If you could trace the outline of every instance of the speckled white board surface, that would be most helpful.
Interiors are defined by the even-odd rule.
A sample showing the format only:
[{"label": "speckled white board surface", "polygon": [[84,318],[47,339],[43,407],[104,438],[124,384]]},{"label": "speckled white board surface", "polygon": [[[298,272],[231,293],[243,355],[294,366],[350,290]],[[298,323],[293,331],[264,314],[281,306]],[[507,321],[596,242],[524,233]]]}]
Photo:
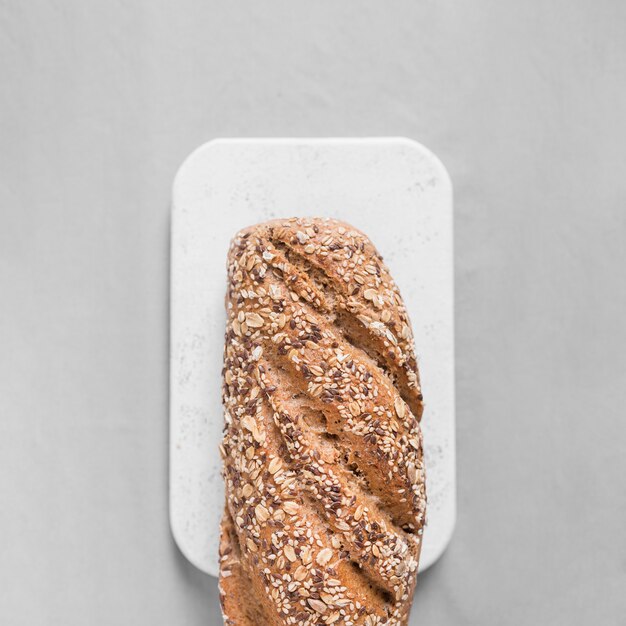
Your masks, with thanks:
[{"label": "speckled white board surface", "polygon": [[347,221],[368,234],[384,257],[402,293],[412,321],[426,407],[423,419],[429,507],[420,570],[426,569],[443,553],[453,532],[456,506],[453,293],[453,223],[451,182],[443,166],[434,155],[418,143],[402,138],[370,139],[221,139],[202,145],[185,160],[176,177],[173,192],[171,281],[170,446],[170,516],[172,532],[180,549],[191,562],[208,574],[217,575],[219,525],[224,497],[218,448],[222,427],[220,388],[225,317],[224,308],[226,256],[230,239],[238,229],[271,218],[309,215],[334,217]]}]

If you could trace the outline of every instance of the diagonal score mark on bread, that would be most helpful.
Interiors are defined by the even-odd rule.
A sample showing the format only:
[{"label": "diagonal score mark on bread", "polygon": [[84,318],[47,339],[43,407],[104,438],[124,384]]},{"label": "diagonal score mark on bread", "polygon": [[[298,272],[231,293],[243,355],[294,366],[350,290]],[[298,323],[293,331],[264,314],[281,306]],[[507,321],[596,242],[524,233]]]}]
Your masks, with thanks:
[{"label": "diagonal score mark on bread", "polygon": [[[342,551],[363,573],[370,583],[374,583],[384,598],[395,593],[394,586],[397,582],[396,571],[403,566],[405,556],[412,547],[406,540],[402,533],[398,533],[386,512],[378,504],[378,499],[359,483],[341,460],[341,452],[337,449],[333,436],[322,436],[308,424],[308,416],[319,414],[305,404],[299,402],[293,389],[284,377],[271,378],[272,383],[283,380],[279,388],[270,398],[276,424],[279,428],[287,449],[290,468],[296,471],[299,488],[304,489],[311,503],[333,535],[333,547]],[[388,555],[378,551],[375,565],[371,562],[364,543],[373,531],[390,549]],[[351,525],[345,520],[354,520],[355,524]]]},{"label": "diagonal score mark on bread", "polygon": [[[288,228],[271,229],[271,242],[276,250],[275,257],[268,262],[270,266],[281,271],[283,267],[288,268],[290,277],[297,277],[289,287],[317,309],[330,314],[329,320],[340,329],[344,339],[367,354],[386,372],[391,373],[401,395],[419,421],[423,411],[417,368],[412,344],[413,336],[400,295],[372,245],[374,260],[363,267],[365,278],[356,272],[353,277],[355,285],[346,282],[331,264],[326,263],[315,254],[308,254],[297,247],[304,247],[297,238],[290,238]],[[375,289],[367,286],[366,280],[372,275],[379,276],[384,273],[392,288],[385,301]],[[327,237],[329,248],[336,244],[332,237]]]},{"label": "diagonal score mark on bread", "polygon": [[[238,546],[222,556],[220,584],[224,599],[244,584],[262,611],[260,624],[406,624],[413,593],[425,514],[424,468],[419,420],[423,409],[409,320],[399,293],[370,240],[350,226],[332,220],[296,219],[271,222],[244,230],[234,238],[229,254],[228,321],[225,349],[223,395],[226,420],[222,449],[227,499],[226,536]],[[223,606],[226,623],[238,624],[225,599]]]}]

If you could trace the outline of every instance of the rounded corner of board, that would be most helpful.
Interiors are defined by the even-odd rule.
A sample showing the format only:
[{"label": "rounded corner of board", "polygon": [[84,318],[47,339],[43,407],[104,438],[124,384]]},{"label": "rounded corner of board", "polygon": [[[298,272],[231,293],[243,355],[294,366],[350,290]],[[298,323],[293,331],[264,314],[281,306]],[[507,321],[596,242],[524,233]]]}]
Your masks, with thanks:
[{"label": "rounded corner of board", "polygon": [[456,503],[452,515],[447,520],[447,526],[443,535],[443,539],[439,541],[436,551],[427,558],[421,560],[418,569],[418,573],[422,573],[439,561],[448,548],[453,537],[456,526]]},{"label": "rounded corner of board", "polygon": [[429,148],[415,139],[404,136],[392,138],[392,140],[418,154],[420,158],[425,159],[430,162],[445,186],[451,193],[453,187],[450,175],[442,160]]},{"label": "rounded corner of board", "polygon": [[213,138],[201,144],[194,149],[187,155],[179,166],[174,176],[172,187],[172,210],[176,210],[176,199],[180,188],[184,186],[185,182],[185,174],[197,161],[201,161],[205,155],[218,146],[230,142],[225,138]]},{"label": "rounded corner of board", "polygon": [[169,522],[170,530],[175,546],[184,558],[196,568],[206,574],[211,576],[218,577],[218,570],[201,562],[197,557],[193,549],[186,545],[183,535],[177,525],[174,515],[170,511]]}]

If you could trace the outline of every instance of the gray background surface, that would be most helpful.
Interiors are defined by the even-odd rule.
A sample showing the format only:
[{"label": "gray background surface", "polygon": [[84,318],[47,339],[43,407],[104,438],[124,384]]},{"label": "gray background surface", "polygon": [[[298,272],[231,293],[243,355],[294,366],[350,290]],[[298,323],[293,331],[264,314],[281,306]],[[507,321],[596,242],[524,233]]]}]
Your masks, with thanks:
[{"label": "gray background surface", "polygon": [[431,625],[623,624],[626,611],[626,453],[624,415],[626,400],[626,246],[626,3],[616,1],[389,1],[164,2],[0,1],[0,623],[7,626],[136,624],[218,625],[216,582],[200,574],[180,556],[169,535],[167,508],[168,295],[169,194],[173,176],[182,159],[201,142],[217,136],[314,136],[405,135],[422,141],[443,159],[455,184],[459,513],[456,534],[446,556],[420,580],[412,622]]}]

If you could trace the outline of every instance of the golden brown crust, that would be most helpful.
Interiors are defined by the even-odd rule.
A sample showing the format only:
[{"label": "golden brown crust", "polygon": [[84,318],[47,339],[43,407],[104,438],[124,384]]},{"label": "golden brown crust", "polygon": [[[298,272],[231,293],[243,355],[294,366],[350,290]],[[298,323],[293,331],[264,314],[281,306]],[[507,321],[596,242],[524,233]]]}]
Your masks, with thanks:
[{"label": "golden brown crust", "polygon": [[220,545],[220,599],[225,626],[255,626],[268,623],[268,619],[261,606],[258,602],[251,582],[242,565],[241,555],[233,523],[227,508],[222,519]]},{"label": "golden brown crust", "polygon": [[405,625],[414,589],[425,515],[425,491],[421,433],[422,399],[410,325],[401,297],[377,251],[367,237],[349,225],[334,220],[305,218],[269,222],[239,232],[232,241],[228,259],[227,328],[225,347],[223,397],[226,424],[222,449],[227,499],[224,518],[220,583],[226,624],[238,625],[277,626],[286,624]]}]

